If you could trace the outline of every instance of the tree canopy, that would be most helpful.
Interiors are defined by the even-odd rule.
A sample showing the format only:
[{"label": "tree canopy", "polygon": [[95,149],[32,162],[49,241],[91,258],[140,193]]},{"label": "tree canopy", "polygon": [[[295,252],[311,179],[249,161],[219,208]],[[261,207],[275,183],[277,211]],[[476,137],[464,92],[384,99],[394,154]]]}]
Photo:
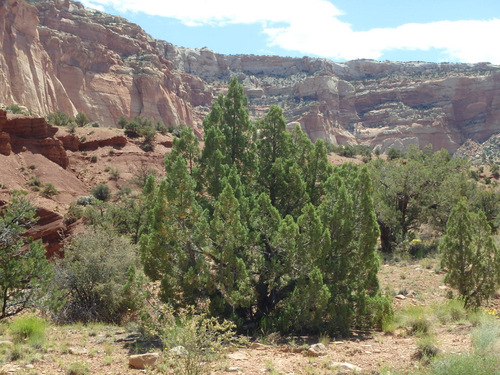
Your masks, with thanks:
[{"label": "tree canopy", "polygon": [[376,244],[379,233],[372,197],[372,185],[368,168],[349,164],[334,168],[328,163],[325,144],[321,140],[313,144],[299,128],[289,132],[280,107],[272,106],[266,116],[254,124],[249,118],[242,87],[234,77],[230,82],[227,94],[219,96],[204,122],[204,148],[200,156],[197,152],[195,137],[188,128],[184,129],[165,162],[167,177],[157,186],[150,180],[147,196],[148,218],[141,231],[140,247],[146,273],[154,280],[161,280],[161,297],[174,306],[208,305],[211,315],[233,319],[241,330],[270,329],[286,332],[347,332],[351,327],[366,324],[373,315],[371,300],[380,299],[377,277],[378,266]]}]

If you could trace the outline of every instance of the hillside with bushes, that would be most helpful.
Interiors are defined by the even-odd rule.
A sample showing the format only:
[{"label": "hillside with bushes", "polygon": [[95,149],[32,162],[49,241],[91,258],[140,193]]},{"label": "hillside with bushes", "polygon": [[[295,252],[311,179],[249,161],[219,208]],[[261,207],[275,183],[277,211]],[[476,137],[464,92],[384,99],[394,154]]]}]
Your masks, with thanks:
[{"label": "hillside with bushes", "polygon": [[[251,120],[243,85],[233,78],[225,95],[218,96],[204,120],[202,142],[189,127],[170,128],[141,117],[120,120],[124,129],[106,128],[59,112],[45,119],[32,119],[11,107],[1,121],[5,148],[2,157],[2,214],[0,218],[0,245],[3,268],[0,273],[0,334],[7,344],[0,344],[0,360],[18,371],[65,371],[125,373],[127,364],[115,365],[116,357],[129,358],[130,367],[144,353],[153,359],[151,373],[221,373],[242,371],[219,361],[240,361],[248,373],[283,371],[312,371],[309,358],[317,358],[314,372],[321,374],[345,366],[363,371],[409,371],[415,366],[432,374],[487,360],[488,366],[498,366],[500,358],[487,352],[499,337],[486,335],[500,330],[496,321],[500,280],[500,264],[497,235],[500,201],[497,190],[498,169],[491,163],[486,179],[475,178],[479,171],[465,159],[451,157],[447,150],[389,149],[386,156],[365,147],[335,146],[318,139],[314,144],[299,127],[289,131],[281,108],[274,106],[256,122]],[[55,348],[50,332],[61,332],[68,323],[76,327],[72,336],[81,342],[68,348]],[[277,358],[279,348],[295,353],[292,365],[244,361],[256,353]],[[51,215],[64,227],[55,247],[42,245],[53,231],[40,223]],[[385,355],[403,344],[408,367]],[[81,325],[91,325],[91,330],[120,338],[98,342]],[[12,123],[40,126],[37,139]],[[50,351],[67,355],[67,362],[53,363]],[[65,158],[57,159],[40,144],[56,147]],[[127,328],[112,334],[106,323]],[[334,346],[344,345],[340,358]],[[105,341],[105,356],[97,354]],[[363,350],[358,341],[370,342]],[[464,353],[459,359],[449,352]]]}]

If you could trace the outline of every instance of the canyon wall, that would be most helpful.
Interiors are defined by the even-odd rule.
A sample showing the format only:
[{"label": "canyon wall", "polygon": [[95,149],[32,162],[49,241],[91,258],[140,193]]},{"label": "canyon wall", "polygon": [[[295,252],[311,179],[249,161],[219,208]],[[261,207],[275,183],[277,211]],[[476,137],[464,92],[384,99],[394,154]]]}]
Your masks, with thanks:
[{"label": "canyon wall", "polygon": [[[184,123],[193,124],[191,102],[196,102],[196,97],[190,97],[189,85],[197,77],[190,77],[184,82],[184,73],[172,72],[172,64],[157,54],[155,47],[155,41],[138,26],[120,18],[85,9],[80,3],[67,1],[34,1],[30,4],[24,1],[7,0],[0,2],[0,101],[6,104],[17,103],[23,104],[39,115],[45,115],[59,109],[73,116],[79,111],[86,113],[90,119],[112,127],[121,115],[131,118],[137,115],[153,118],[167,125]],[[202,89],[204,95],[210,95],[209,90]]]},{"label": "canyon wall", "polygon": [[[320,138],[335,144],[364,144],[384,150],[390,147],[426,146],[431,143],[435,149],[446,148],[453,152],[467,139],[482,142],[499,131],[500,111],[500,68],[486,63],[471,65],[466,64],[402,63],[361,60],[337,63],[324,59],[242,55],[221,55],[204,48],[195,50],[175,46],[167,42],[153,39],[138,26],[121,18],[85,8],[79,3],[66,0],[6,0],[0,3],[0,103],[20,103],[42,116],[59,109],[74,116],[79,110],[106,126],[114,126],[121,114],[129,118],[139,114],[170,125],[189,124],[201,136],[201,123],[215,97],[224,90],[230,77],[236,75],[243,84],[249,99],[251,116],[255,118],[262,117],[273,103],[281,106],[290,127],[298,125],[314,140]],[[0,148],[4,142],[0,133]]]}]

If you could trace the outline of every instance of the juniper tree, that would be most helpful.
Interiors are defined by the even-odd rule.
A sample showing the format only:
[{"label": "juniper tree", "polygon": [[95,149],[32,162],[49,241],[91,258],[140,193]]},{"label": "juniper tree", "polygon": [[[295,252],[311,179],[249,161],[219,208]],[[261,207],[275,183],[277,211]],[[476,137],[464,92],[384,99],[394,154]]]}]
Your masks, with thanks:
[{"label": "juniper tree", "polygon": [[490,227],[483,212],[476,213],[469,211],[466,200],[462,199],[452,210],[446,226],[446,230],[439,247],[442,254],[442,266],[447,272],[445,280],[450,286],[457,289],[466,307],[477,307],[495,291],[500,284],[500,253],[493,241]]},{"label": "juniper tree", "polygon": [[358,325],[369,314],[367,301],[379,296],[376,274],[378,266],[375,249],[378,232],[371,193],[371,182],[367,170],[354,166],[334,170],[327,162],[325,145],[321,141],[313,144],[298,127],[289,134],[280,108],[273,106],[265,118],[258,122],[259,134],[256,139],[255,128],[249,119],[242,86],[233,78],[227,95],[218,97],[204,122],[204,147],[200,159],[192,158],[177,143],[165,162],[167,176],[158,189],[149,189],[146,207],[150,207],[141,238],[141,254],[146,272],[152,279],[161,281],[162,298],[177,307],[195,303],[209,308],[212,315],[233,319],[241,329],[279,330],[283,332],[347,332],[352,325]]},{"label": "juniper tree", "polygon": [[37,220],[34,207],[27,201],[22,192],[14,192],[13,196],[5,208],[0,211],[0,319],[14,315],[31,306],[45,294],[52,275],[52,268],[45,256],[45,249],[40,241],[34,241],[29,237],[24,236],[26,232]]}]

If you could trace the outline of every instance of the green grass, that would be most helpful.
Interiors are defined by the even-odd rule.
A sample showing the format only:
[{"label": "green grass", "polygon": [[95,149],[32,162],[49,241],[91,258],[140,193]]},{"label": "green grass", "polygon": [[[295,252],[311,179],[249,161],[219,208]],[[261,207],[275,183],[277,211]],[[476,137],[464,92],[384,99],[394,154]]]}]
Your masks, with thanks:
[{"label": "green grass", "polygon": [[87,362],[78,361],[70,363],[67,367],[65,374],[68,375],[84,375],[89,374],[89,366]]},{"label": "green grass", "polygon": [[481,375],[491,375],[500,373],[500,356],[494,353],[486,354],[487,355],[473,353],[473,354],[452,355],[448,355],[439,359],[432,363],[426,374],[431,375],[464,375],[468,374]]},{"label": "green grass", "polygon": [[27,315],[15,318],[9,326],[10,335],[11,334],[15,343],[27,343],[33,346],[40,347],[44,344],[45,340],[45,333],[47,326],[47,322],[44,320],[34,315]]}]

